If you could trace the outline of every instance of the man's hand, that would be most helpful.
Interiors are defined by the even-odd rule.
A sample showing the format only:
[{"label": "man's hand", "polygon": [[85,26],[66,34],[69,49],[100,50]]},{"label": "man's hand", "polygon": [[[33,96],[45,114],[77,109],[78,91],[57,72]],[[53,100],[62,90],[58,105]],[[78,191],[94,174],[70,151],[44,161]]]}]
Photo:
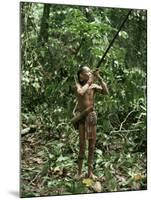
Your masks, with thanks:
[{"label": "man's hand", "polygon": [[102,90],[102,87],[101,86],[96,84],[92,84],[89,88],[90,89],[95,89]]},{"label": "man's hand", "polygon": [[101,81],[102,84],[103,80],[103,79],[100,74],[100,70],[98,69],[97,69],[94,71],[93,72],[94,77],[95,77],[100,81]]},{"label": "man's hand", "polygon": [[93,74],[90,72],[89,71],[88,76],[89,78],[87,82],[90,86],[91,85],[93,81]]},{"label": "man's hand", "polygon": [[97,69],[93,71],[93,75],[98,78],[99,76],[100,78],[100,71],[101,70]]}]

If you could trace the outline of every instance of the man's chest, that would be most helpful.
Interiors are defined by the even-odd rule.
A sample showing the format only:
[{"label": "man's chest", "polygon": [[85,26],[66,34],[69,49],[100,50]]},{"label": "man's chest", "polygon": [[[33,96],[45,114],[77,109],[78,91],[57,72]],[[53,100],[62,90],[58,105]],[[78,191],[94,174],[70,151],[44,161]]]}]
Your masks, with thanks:
[{"label": "man's chest", "polygon": [[93,98],[94,96],[94,90],[92,89],[88,89],[85,94],[84,97],[87,98]]}]

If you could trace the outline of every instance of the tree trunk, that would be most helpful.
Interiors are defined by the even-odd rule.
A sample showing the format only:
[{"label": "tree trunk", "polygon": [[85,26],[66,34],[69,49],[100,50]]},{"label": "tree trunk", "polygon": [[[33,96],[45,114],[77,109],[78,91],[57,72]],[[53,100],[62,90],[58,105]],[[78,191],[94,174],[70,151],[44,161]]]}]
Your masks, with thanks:
[{"label": "tree trunk", "polygon": [[50,6],[49,4],[44,4],[43,15],[41,21],[40,31],[39,38],[39,42],[41,42],[44,46],[44,43],[48,41],[48,35],[49,21]]}]

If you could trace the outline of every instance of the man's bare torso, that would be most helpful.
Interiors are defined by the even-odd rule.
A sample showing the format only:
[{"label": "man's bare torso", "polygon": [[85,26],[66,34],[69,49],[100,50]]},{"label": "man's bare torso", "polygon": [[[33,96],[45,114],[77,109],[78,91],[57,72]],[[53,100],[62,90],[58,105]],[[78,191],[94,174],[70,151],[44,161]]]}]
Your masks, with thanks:
[{"label": "man's bare torso", "polygon": [[93,107],[94,105],[94,96],[96,92],[100,92],[102,94],[108,94],[108,89],[105,83],[102,78],[98,76],[100,83],[99,85],[94,83],[93,81],[93,77],[91,73],[90,73],[88,77],[85,75],[84,74],[81,78],[84,83],[85,81],[85,84],[76,83],[75,89],[78,102],[76,108],[76,110],[81,112],[82,111],[90,107]]},{"label": "man's bare torso", "polygon": [[82,96],[78,94],[77,93],[77,98],[78,102],[77,109],[80,110],[80,111],[85,109],[89,107],[94,105],[94,96],[95,92],[93,88],[91,88],[91,85],[88,90],[87,90],[83,96]]}]

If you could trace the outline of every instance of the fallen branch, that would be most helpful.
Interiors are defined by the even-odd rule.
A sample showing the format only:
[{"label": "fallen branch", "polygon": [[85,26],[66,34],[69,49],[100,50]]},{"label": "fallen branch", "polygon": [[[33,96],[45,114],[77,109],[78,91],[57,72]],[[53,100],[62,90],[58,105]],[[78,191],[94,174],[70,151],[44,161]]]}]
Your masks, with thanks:
[{"label": "fallen branch", "polygon": [[29,133],[31,128],[29,127],[26,128],[22,130],[21,131],[21,136],[24,136]]},{"label": "fallen branch", "polygon": [[109,133],[123,133],[126,132],[124,133],[133,132],[140,131],[140,129],[133,129],[129,130],[122,130],[112,131]]},{"label": "fallen branch", "polygon": [[36,125],[31,125],[31,127],[28,127],[22,130],[21,131],[21,135],[22,137],[30,133],[31,133],[35,132],[36,128]]},{"label": "fallen branch", "polygon": [[129,112],[124,120],[121,124],[119,130],[120,132],[122,128],[124,123],[125,123],[127,119],[131,114],[131,113],[135,112],[135,110],[131,110],[133,111]]}]

